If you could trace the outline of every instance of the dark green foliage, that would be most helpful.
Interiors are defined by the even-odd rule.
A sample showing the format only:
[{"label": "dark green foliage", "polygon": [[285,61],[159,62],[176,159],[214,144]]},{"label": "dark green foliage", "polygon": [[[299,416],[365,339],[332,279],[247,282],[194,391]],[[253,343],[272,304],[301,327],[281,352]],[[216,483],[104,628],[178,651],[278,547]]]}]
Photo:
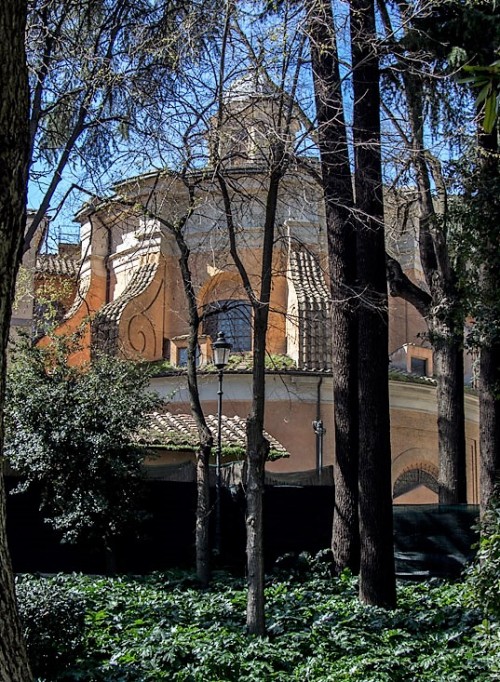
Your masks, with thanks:
[{"label": "dark green foliage", "polygon": [[477,147],[471,147],[459,163],[453,165],[450,169],[450,174],[456,183],[454,188],[458,195],[450,202],[448,223],[450,235],[449,240],[456,254],[456,258],[462,265],[460,269],[460,283],[468,314],[474,318],[474,325],[469,334],[468,342],[471,346],[478,347],[487,339],[496,343],[500,341],[500,278],[482,279],[479,274],[483,266],[487,265],[491,272],[500,272],[500,252],[498,248],[500,241],[500,160],[496,154],[489,154]]},{"label": "dark green foliage", "polygon": [[498,45],[500,38],[500,14],[496,0],[442,0],[438,2],[434,2],[428,11],[424,11],[416,16],[414,23],[418,33],[428,46],[428,41],[433,41],[433,52],[442,59],[448,58],[453,49],[459,47],[463,52],[463,59],[477,63],[488,63],[490,59],[490,45]]},{"label": "dark green foliage", "polygon": [[482,113],[483,118],[482,123],[485,132],[489,134],[493,133],[497,118],[500,105],[500,59],[489,66],[475,66],[467,65],[463,67],[464,72],[469,75],[460,82],[468,82],[479,91],[476,101],[476,106],[483,106]]},{"label": "dark green foliage", "polygon": [[89,368],[74,367],[69,364],[71,345],[66,339],[54,340],[47,348],[31,347],[27,341],[18,348],[9,371],[6,413],[6,454],[12,467],[22,476],[18,492],[36,483],[42,492],[42,509],[47,521],[62,534],[64,541],[98,540],[108,548],[112,539],[136,523],[139,513],[139,495],[143,473],[142,464],[145,450],[134,443],[134,435],[145,425],[146,413],[157,405],[157,398],[148,391],[149,374],[142,365],[104,356],[97,358]]},{"label": "dark green foliage", "polygon": [[[246,595],[244,581],[216,573],[211,590],[200,591],[195,588],[190,575],[175,573],[139,578],[106,579],[74,576],[67,579],[87,602],[87,640],[85,653],[67,678],[89,682],[147,681],[232,682],[264,682],[276,680],[284,682],[454,682],[462,681],[489,682],[500,671],[495,653],[478,629],[482,614],[466,605],[462,585],[428,583],[399,586],[398,609],[392,611],[360,605],[355,580],[346,574],[337,579],[330,578],[328,556],[323,556],[317,561],[303,554],[300,563],[298,580],[282,568],[279,574],[267,580],[266,595],[269,626],[265,638],[249,637],[245,630]],[[306,565],[310,568],[308,578],[304,572]]]},{"label": "dark green foliage", "polygon": [[16,581],[16,590],[19,612],[26,641],[30,663],[34,675],[43,680],[65,680],[65,671],[75,664],[84,651],[85,613],[84,596],[76,590],[61,576],[49,581],[42,578],[21,578]]},{"label": "dark green foliage", "polygon": [[480,525],[481,537],[475,562],[468,574],[468,585],[472,602],[496,620],[500,622],[500,498],[497,496],[483,514]]}]

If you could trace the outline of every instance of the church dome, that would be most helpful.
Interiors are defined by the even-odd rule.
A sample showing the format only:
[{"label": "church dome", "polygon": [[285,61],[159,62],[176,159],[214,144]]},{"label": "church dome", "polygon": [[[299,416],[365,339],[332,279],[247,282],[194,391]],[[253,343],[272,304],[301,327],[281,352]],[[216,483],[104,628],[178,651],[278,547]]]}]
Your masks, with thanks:
[{"label": "church dome", "polygon": [[260,99],[276,97],[279,91],[275,84],[261,71],[255,70],[242,77],[233,81],[228,87],[225,94],[226,102],[239,102],[252,99]]}]

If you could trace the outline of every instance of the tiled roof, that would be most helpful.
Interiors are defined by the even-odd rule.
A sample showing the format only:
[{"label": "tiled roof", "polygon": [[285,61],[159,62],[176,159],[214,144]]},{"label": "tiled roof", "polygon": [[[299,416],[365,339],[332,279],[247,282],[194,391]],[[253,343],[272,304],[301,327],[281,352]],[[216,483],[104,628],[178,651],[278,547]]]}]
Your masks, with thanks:
[{"label": "tiled roof", "polygon": [[158,266],[158,263],[148,263],[141,266],[136,270],[127,286],[120,296],[102,308],[99,313],[99,317],[109,320],[118,321],[126,305],[134,298],[145,291],[152,281]]},{"label": "tiled roof", "polygon": [[118,341],[118,324],[122,314],[128,303],[141,294],[147,289],[153,280],[158,267],[158,262],[153,262],[142,265],[134,272],[129,283],[122,293],[113,301],[104,306],[98,313],[93,321],[92,328],[93,340],[96,347],[102,349],[106,348],[108,352],[115,352]]},{"label": "tiled roof", "polygon": [[[153,447],[160,447],[173,450],[180,449],[193,450],[197,448],[199,441],[195,420],[190,414],[173,414],[169,412],[155,412],[150,414],[148,426],[139,434],[138,442]],[[222,415],[222,448],[236,448],[244,451],[246,447],[246,420],[236,416],[229,417]],[[270,448],[276,455],[285,456],[289,454],[284,446],[268,433],[263,432],[270,444]],[[208,425],[215,437],[218,427],[216,415],[206,415]]]},{"label": "tiled roof", "polygon": [[300,369],[317,370],[330,370],[332,366],[331,345],[331,330],[330,297],[321,268],[316,257],[309,250],[295,251],[290,254],[290,276],[298,299],[298,330],[299,352],[298,365]]},{"label": "tiled roof", "polygon": [[47,275],[60,276],[64,276],[74,278],[78,276],[80,262],[70,256],[57,254],[39,254],[36,258],[36,273]]}]

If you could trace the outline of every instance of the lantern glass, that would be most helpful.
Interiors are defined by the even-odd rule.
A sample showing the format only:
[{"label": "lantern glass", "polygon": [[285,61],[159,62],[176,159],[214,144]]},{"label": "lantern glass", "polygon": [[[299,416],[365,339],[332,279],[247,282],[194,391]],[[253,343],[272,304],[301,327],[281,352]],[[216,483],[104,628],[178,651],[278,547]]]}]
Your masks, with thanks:
[{"label": "lantern glass", "polygon": [[228,364],[230,352],[232,347],[231,343],[227,341],[223,332],[219,332],[216,341],[212,345],[213,360],[214,364],[219,370],[223,369]]}]

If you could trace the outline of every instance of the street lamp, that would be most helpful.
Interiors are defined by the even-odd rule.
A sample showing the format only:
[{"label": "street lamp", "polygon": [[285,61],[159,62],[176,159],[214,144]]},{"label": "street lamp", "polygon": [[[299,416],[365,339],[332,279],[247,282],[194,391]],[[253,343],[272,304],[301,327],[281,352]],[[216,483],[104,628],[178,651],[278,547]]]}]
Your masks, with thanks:
[{"label": "street lamp", "polygon": [[324,427],[323,421],[318,417],[318,419],[312,422],[313,429],[316,435],[316,466],[320,481],[321,480],[323,467],[323,438],[326,431]]},{"label": "street lamp", "polygon": [[224,333],[220,331],[215,342],[212,344],[213,360],[215,366],[218,370],[219,385],[218,392],[218,428],[216,458],[216,478],[215,523],[215,551],[219,555],[221,547],[221,466],[222,444],[222,420],[223,372],[228,363],[232,345],[226,339]]}]

